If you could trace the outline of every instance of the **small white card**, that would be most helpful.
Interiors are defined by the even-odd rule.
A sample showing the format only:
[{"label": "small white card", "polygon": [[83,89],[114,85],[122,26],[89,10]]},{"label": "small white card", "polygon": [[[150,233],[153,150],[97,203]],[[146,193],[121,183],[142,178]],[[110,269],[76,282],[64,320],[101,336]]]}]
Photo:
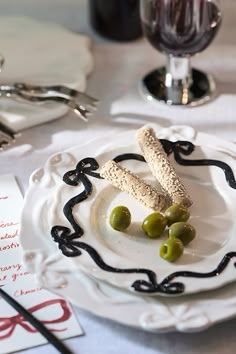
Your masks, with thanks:
[{"label": "small white card", "polygon": [[[69,304],[62,298],[35,285],[33,277],[23,266],[21,262],[21,249],[19,239],[20,216],[23,203],[23,198],[15,179],[14,176],[8,175],[6,176],[0,176],[0,287],[6,292],[27,309],[56,335],[61,339],[77,336],[83,334],[81,327],[72,312]],[[12,353],[21,350],[33,347],[47,343],[47,340],[16,312],[4,299],[0,297],[0,354]]]}]

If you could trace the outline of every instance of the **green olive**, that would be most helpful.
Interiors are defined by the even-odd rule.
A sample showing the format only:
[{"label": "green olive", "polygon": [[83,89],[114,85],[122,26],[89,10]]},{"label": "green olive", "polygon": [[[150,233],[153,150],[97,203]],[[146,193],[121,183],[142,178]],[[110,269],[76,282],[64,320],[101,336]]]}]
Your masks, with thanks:
[{"label": "green olive", "polygon": [[155,212],[146,217],[143,222],[142,224],[142,228],[146,235],[151,238],[155,238],[160,237],[163,232],[165,229],[167,224],[167,220],[166,219],[162,214]]},{"label": "green olive", "polygon": [[196,231],[194,227],[188,223],[182,222],[178,222],[173,224],[172,224],[169,229],[169,237],[172,238],[177,238],[181,240],[184,245],[186,245],[193,240],[196,234]]},{"label": "green olive", "polygon": [[159,252],[160,253],[160,257],[170,262],[173,262],[183,254],[184,248],[183,244],[181,240],[177,238],[169,238],[161,244]]},{"label": "green olive", "polygon": [[174,204],[167,209],[166,208],[165,214],[164,214],[167,219],[168,225],[169,226],[177,222],[184,222],[188,220],[190,216],[190,213],[188,209],[183,206],[179,204]]},{"label": "green olive", "polygon": [[111,212],[109,222],[112,228],[118,231],[123,231],[126,229],[127,229],[131,222],[131,214],[128,208],[124,206],[116,206]]}]

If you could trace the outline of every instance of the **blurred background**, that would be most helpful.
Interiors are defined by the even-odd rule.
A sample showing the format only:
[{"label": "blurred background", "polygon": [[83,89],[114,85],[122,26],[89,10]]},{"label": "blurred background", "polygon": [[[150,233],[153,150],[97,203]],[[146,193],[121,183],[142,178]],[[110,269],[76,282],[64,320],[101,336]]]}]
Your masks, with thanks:
[{"label": "blurred background", "polygon": [[[88,18],[88,8],[89,0],[39,0],[41,1],[33,0],[0,0],[0,15],[18,15],[29,16],[35,19],[59,23],[65,26],[69,29],[76,32],[84,32],[91,35],[91,37],[97,39],[95,40],[104,41],[101,37],[96,35],[91,29]],[[232,30],[236,31],[235,15],[236,13],[236,0],[222,0],[221,3],[224,15],[223,26],[218,35],[215,41],[222,41],[222,37],[224,36],[224,41],[229,44],[234,43],[236,44],[236,37],[232,35]],[[232,3],[235,7],[235,11],[232,11]],[[231,6],[231,12],[226,10]]]},{"label": "blurred background", "polygon": [[88,24],[88,17],[83,14],[87,13],[87,9],[89,1],[85,0],[17,0],[0,0],[0,12],[1,16],[8,15],[19,15],[28,16],[42,21],[46,21],[59,23],[65,26],[69,29],[76,32],[78,31],[87,33],[90,29],[90,26]]}]

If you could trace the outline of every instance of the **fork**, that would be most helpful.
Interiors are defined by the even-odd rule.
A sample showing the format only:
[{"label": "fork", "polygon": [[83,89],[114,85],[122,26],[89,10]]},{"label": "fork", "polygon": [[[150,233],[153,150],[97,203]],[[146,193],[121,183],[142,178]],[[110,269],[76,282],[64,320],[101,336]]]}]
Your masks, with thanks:
[{"label": "fork", "polygon": [[71,109],[73,110],[75,114],[85,121],[88,121],[87,117],[91,112],[91,110],[95,110],[99,101],[96,99],[86,94],[62,85],[43,86],[24,84],[26,83],[16,83],[12,85],[0,85],[0,97],[3,96],[7,97],[18,98],[32,102],[43,102],[52,101],[65,104]]},{"label": "fork", "polygon": [[[75,112],[75,114],[85,121],[88,121],[87,116],[91,114],[91,110],[95,110],[99,101],[96,99],[86,94],[62,85],[42,86],[34,85],[30,85],[23,83],[17,83],[10,85],[0,85],[0,97],[7,97],[15,99],[21,99],[25,101],[34,102],[42,102],[52,101],[64,104],[66,105]],[[2,122],[0,122],[0,150],[3,150],[5,146],[10,145],[14,142],[19,133],[15,132],[15,131]]]}]

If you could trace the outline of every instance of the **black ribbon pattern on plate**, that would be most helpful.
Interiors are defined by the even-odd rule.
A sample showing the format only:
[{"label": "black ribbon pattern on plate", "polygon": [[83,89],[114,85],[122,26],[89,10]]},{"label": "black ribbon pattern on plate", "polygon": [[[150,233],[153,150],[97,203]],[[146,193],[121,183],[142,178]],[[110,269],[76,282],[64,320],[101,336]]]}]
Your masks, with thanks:
[{"label": "black ribbon pattern on plate", "polygon": [[[83,185],[84,189],[81,193],[70,199],[64,206],[63,211],[65,216],[71,225],[71,229],[67,227],[58,225],[53,226],[51,230],[51,236],[65,256],[70,257],[76,257],[82,254],[82,250],[86,251],[97,265],[103,270],[108,272],[128,274],[128,273],[145,274],[148,280],[142,280],[138,279],[131,285],[135,291],[142,293],[154,293],[179,294],[183,293],[185,288],[184,283],[175,280],[180,277],[205,278],[217,276],[226,268],[232,258],[236,257],[236,252],[230,252],[225,255],[216,268],[209,272],[178,271],[170,274],[158,283],[156,273],[149,269],[141,268],[131,268],[129,269],[115,268],[105,262],[99,253],[90,245],[85,242],[80,241],[82,236],[84,235],[84,231],[75,219],[73,215],[73,210],[74,206],[86,200],[92,192],[93,186],[88,176],[98,179],[103,179],[98,172],[99,165],[96,159],[88,157],[83,159],[79,162],[74,170],[71,170],[64,174],[63,179],[66,184],[73,186]],[[211,159],[184,159],[183,155],[187,156],[192,154],[195,147],[191,142],[183,141],[172,142],[165,139],[160,139],[162,145],[167,155],[173,154],[176,162],[181,165],[190,166],[216,166],[222,169],[227,182],[231,188],[236,189],[236,181],[232,170],[229,165],[222,161]],[[137,160],[141,162],[146,162],[142,155],[131,153],[115,156],[114,161],[119,162],[126,160]]]}]

